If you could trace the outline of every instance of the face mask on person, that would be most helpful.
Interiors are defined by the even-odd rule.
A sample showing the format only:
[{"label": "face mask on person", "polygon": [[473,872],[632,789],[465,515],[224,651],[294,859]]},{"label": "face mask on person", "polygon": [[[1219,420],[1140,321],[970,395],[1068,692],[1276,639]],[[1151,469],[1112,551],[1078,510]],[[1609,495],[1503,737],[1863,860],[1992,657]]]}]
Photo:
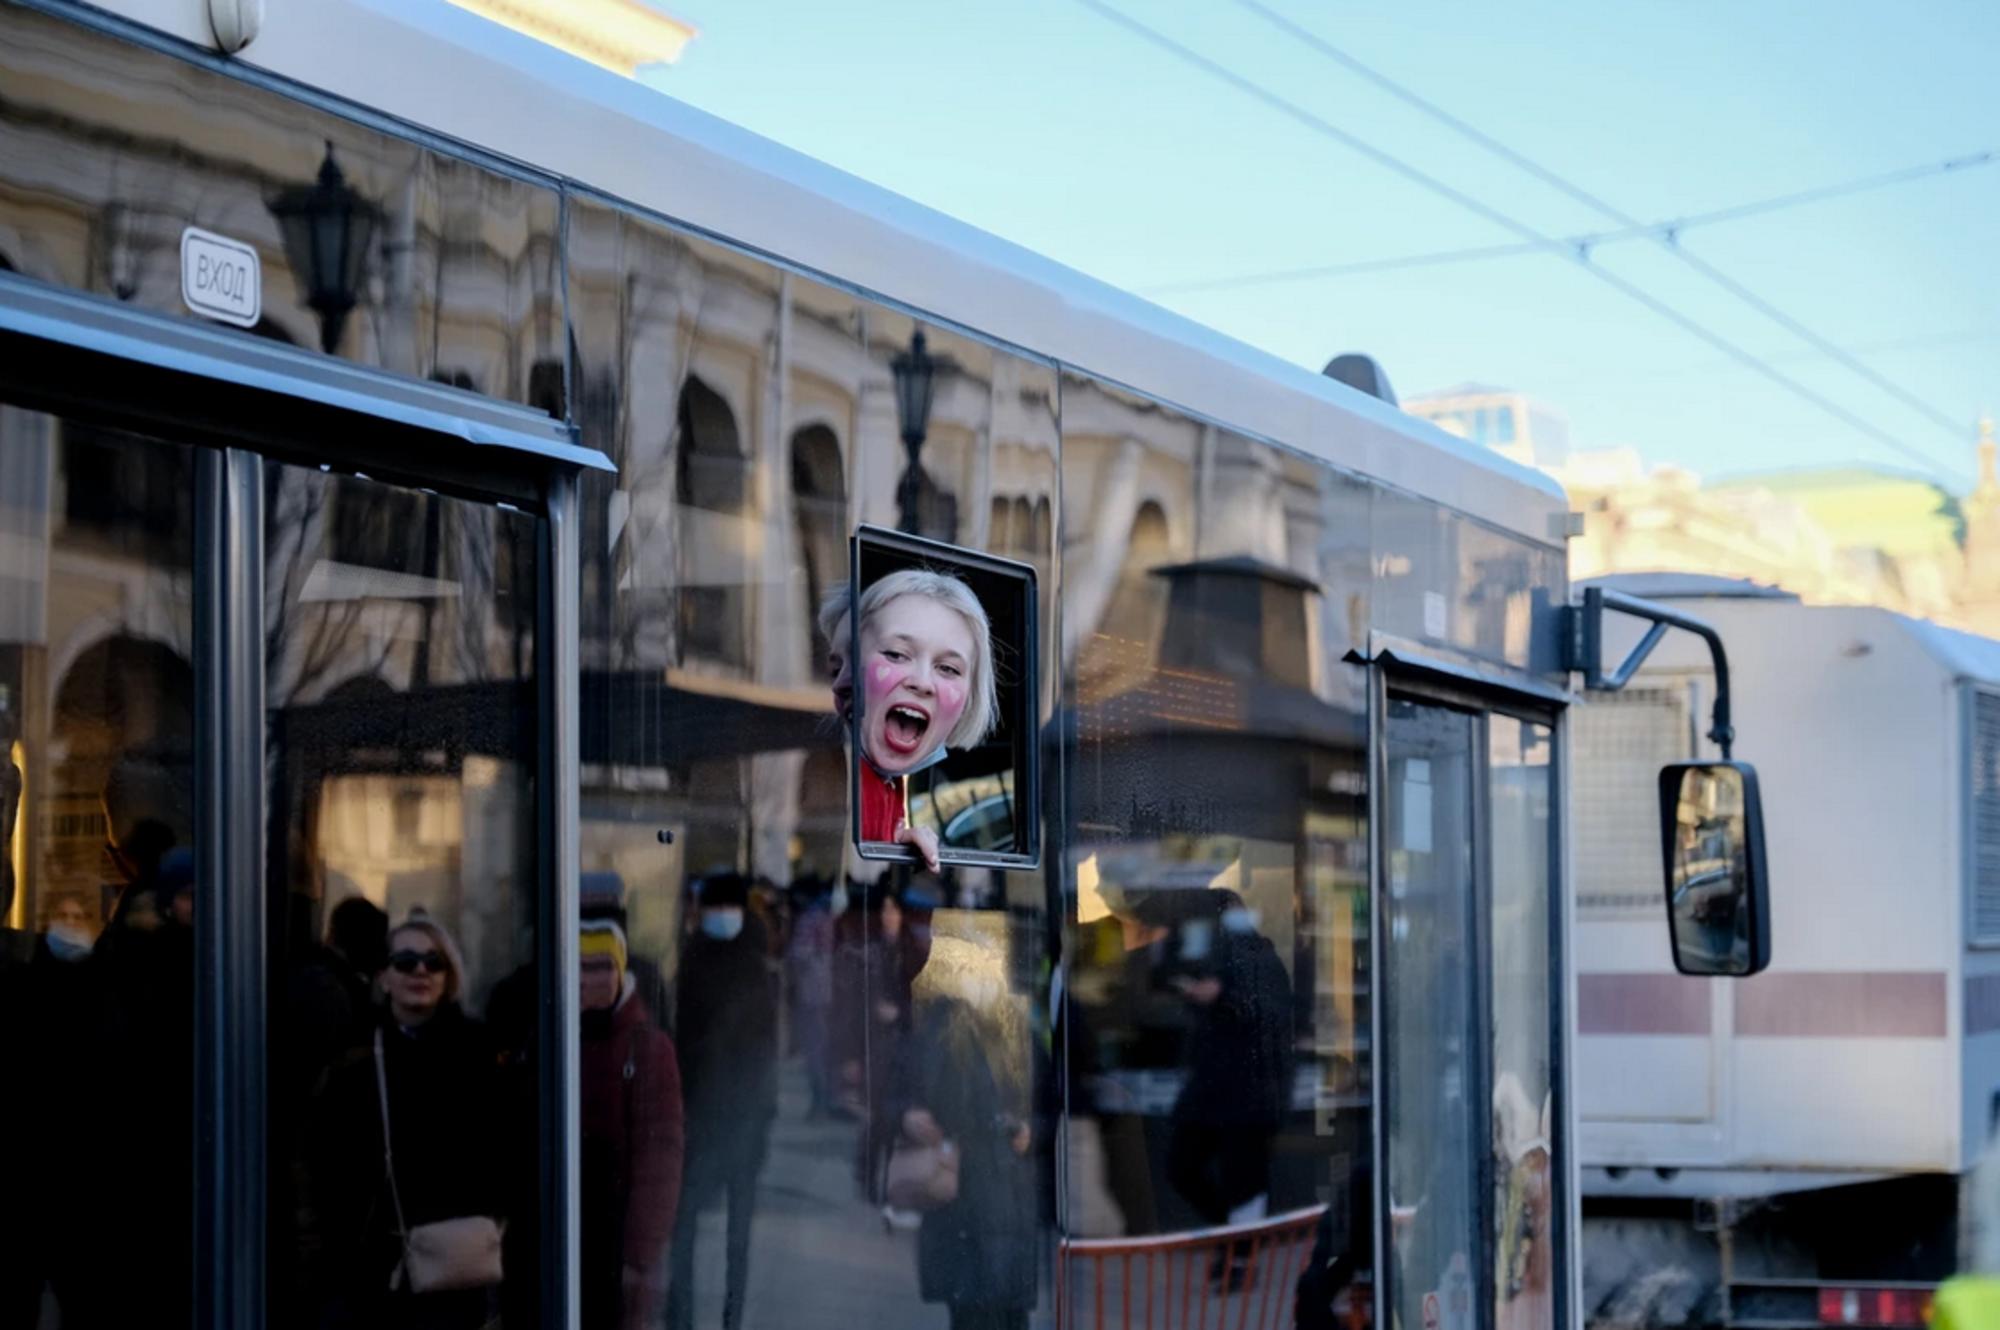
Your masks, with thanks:
[{"label": "face mask on person", "polygon": [[833,887],[829,897],[829,907],[831,915],[838,916],[844,913],[849,905],[849,894],[845,884]]},{"label": "face mask on person", "polygon": [[46,939],[50,952],[56,959],[68,962],[80,961],[91,953],[93,946],[92,938],[86,930],[74,924],[59,923],[50,925],[46,932]]},{"label": "face mask on person", "polygon": [[1222,913],[1220,921],[1223,928],[1227,932],[1240,934],[1256,932],[1259,921],[1258,914],[1252,907],[1243,906],[1229,908]]},{"label": "face mask on person", "polygon": [[718,941],[731,941],[741,934],[744,924],[744,914],[742,909],[737,907],[718,907],[702,911],[700,925],[704,934]]}]

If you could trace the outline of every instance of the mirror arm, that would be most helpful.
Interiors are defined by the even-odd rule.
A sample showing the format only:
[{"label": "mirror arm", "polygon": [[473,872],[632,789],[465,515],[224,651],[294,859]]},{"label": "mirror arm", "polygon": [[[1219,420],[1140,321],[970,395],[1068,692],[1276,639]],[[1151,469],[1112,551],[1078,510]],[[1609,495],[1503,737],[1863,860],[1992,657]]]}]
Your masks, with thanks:
[{"label": "mirror arm", "polygon": [[[1662,604],[1601,587],[1585,587],[1582,604],[1565,608],[1565,668],[1583,673],[1587,690],[1616,692],[1627,685],[1670,628],[1679,628],[1701,637],[1709,647],[1716,683],[1716,694],[1708,738],[1717,745],[1724,760],[1730,760],[1734,738],[1729,673],[1725,648],[1719,632],[1705,621]],[[1650,626],[1643,637],[1614,670],[1607,674],[1602,667],[1605,611],[1615,611],[1647,621]]]}]

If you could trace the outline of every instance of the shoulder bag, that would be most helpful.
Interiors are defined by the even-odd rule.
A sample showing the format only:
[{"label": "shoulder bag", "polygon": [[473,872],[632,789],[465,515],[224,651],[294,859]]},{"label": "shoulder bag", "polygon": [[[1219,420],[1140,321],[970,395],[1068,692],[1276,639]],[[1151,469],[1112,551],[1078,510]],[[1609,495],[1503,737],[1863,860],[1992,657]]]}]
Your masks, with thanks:
[{"label": "shoulder bag", "polygon": [[948,1138],[929,1145],[914,1142],[899,1134],[888,1161],[884,1195],[890,1206],[919,1213],[933,1211],[951,1204],[957,1199],[959,1183],[959,1157],[954,1145]]},{"label": "shoulder bag", "polygon": [[390,1137],[390,1117],[382,1032],[378,1028],[374,1037],[374,1057],[382,1119],[385,1167],[403,1258],[391,1276],[390,1289],[407,1288],[415,1294],[482,1288],[497,1285],[502,1281],[502,1227],[494,1218],[476,1215],[447,1219],[409,1227],[405,1220],[396,1181]]}]

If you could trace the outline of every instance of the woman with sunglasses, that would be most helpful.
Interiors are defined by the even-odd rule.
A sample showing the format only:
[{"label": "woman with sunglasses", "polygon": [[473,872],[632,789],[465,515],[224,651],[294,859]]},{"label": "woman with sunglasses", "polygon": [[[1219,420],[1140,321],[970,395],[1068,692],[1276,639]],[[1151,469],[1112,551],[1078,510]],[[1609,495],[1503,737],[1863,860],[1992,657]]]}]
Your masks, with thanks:
[{"label": "woman with sunglasses", "polygon": [[[464,967],[450,933],[419,910],[389,932],[384,995],[374,1038],[329,1076],[317,1124],[314,1208],[326,1253],[325,1326],[404,1326],[443,1330],[484,1326],[496,1314],[497,1287],[417,1294],[402,1280],[403,1229],[472,1215],[503,1219],[510,1165],[522,1142],[511,1151],[505,1126],[513,1103],[488,1032],[461,1007]],[[384,1148],[385,1116],[393,1162]]]}]

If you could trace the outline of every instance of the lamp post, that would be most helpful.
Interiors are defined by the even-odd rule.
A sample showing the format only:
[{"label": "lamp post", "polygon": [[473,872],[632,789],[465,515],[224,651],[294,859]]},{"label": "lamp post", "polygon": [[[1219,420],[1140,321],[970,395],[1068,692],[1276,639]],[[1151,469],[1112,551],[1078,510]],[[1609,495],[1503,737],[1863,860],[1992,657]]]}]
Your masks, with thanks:
[{"label": "lamp post", "polygon": [[352,188],[335,160],[331,140],[315,181],[310,185],[284,188],[268,206],[280,225],[289,264],[309,306],[319,316],[322,349],[330,354],[338,349],[347,316],[355,307],[367,251],[381,214],[379,209]]},{"label": "lamp post", "polygon": [[918,328],[913,334],[909,348],[895,355],[891,362],[900,435],[906,451],[906,462],[898,487],[899,530],[909,534],[921,534],[918,509],[921,481],[920,453],[926,438],[932,406],[937,364],[927,350],[924,333]]}]

